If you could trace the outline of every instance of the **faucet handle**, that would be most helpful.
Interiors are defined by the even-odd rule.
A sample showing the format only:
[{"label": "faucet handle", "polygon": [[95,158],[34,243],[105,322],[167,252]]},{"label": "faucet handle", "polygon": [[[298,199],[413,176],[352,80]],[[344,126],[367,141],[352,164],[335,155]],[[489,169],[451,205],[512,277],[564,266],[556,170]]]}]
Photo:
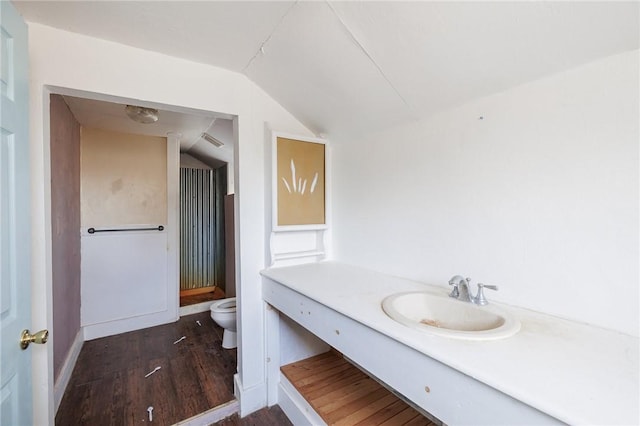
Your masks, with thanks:
[{"label": "faucet handle", "polygon": [[483,292],[484,288],[485,288],[496,291],[498,290],[498,286],[494,285],[487,285],[480,283],[478,283],[478,289],[477,294],[473,300],[475,304],[482,306],[489,304]]},{"label": "faucet handle", "polygon": [[488,289],[496,291],[499,290],[498,286],[494,285],[487,285],[480,283],[478,285],[479,287]]}]

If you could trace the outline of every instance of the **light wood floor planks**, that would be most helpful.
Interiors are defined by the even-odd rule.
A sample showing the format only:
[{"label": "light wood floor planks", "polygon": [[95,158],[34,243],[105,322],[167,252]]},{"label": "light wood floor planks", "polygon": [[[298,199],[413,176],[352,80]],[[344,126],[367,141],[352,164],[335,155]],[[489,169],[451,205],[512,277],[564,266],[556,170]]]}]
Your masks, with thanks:
[{"label": "light wood floor planks", "polygon": [[376,425],[393,426],[408,425],[437,426],[432,422],[346,360],[339,354],[333,351],[319,355],[281,367],[282,372],[327,424],[347,426],[360,425],[372,426]]},{"label": "light wood floor planks", "polygon": [[201,293],[188,295],[180,295],[179,302],[179,307],[187,306],[204,302],[216,300],[225,298],[225,292],[218,287],[215,287],[214,291],[212,292]]}]

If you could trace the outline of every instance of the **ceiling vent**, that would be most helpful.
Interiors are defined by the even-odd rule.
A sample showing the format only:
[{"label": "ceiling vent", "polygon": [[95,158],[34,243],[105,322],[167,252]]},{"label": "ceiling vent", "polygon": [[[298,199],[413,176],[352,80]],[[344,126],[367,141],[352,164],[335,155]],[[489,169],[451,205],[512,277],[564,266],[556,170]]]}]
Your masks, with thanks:
[{"label": "ceiling vent", "polygon": [[209,134],[205,132],[206,133],[202,133],[201,138],[212,144],[217,147],[221,147],[225,144]]}]

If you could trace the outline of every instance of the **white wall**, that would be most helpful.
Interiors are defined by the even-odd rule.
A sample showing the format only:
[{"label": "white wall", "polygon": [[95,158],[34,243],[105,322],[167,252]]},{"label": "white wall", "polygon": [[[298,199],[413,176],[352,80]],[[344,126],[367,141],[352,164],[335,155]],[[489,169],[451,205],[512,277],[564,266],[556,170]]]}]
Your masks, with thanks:
[{"label": "white wall", "polygon": [[477,282],[500,285],[499,293],[489,292],[487,298],[638,335],[639,263],[638,243],[639,151],[639,51],[614,56],[463,105],[458,108],[367,136],[344,140],[333,137],[334,156],[333,167],[334,259],[393,274],[444,286],[455,273],[471,277]]},{"label": "white wall", "polygon": [[[236,222],[241,230],[235,239],[238,253],[237,277],[241,327],[239,357],[239,379],[242,411],[246,412],[259,407],[266,401],[264,364],[263,309],[259,271],[265,264],[265,173],[264,150],[269,143],[264,136],[265,124],[275,130],[306,135],[312,135],[298,121],[244,76],[225,70],[35,24],[29,22],[30,64],[30,127],[32,174],[32,222],[33,248],[32,295],[33,328],[51,327],[51,242],[48,98],[49,90],[87,97],[85,92],[94,92],[102,100],[113,100],[117,97],[156,103],[237,115],[238,144],[235,151]],[[52,367],[52,352],[50,347],[45,356],[34,355],[34,424],[53,423],[53,382]]]},{"label": "white wall", "polygon": [[326,352],[330,349],[329,345],[308,331],[296,322],[280,312],[279,317],[279,352],[280,358],[279,367]]},{"label": "white wall", "polygon": [[81,267],[82,280],[81,297],[81,322],[85,341],[102,337],[140,329],[175,321],[178,317],[177,300],[175,296],[175,284],[168,279],[168,231],[130,231],[89,234],[83,231],[81,239],[82,250]]},{"label": "white wall", "polygon": [[213,168],[208,165],[188,154],[180,153],[180,168],[191,168],[209,170]]},{"label": "white wall", "polygon": [[[170,234],[168,230],[175,227],[168,222],[168,188],[172,182],[168,182],[168,170],[175,170],[176,164],[168,168],[169,151],[167,138],[115,132],[82,127],[81,136],[81,320],[85,341],[174,321],[178,317],[175,280],[170,279]],[[160,225],[164,227],[163,231],[132,231],[88,234],[87,228],[120,229],[154,228]],[[55,306],[56,312],[66,307]]]}]

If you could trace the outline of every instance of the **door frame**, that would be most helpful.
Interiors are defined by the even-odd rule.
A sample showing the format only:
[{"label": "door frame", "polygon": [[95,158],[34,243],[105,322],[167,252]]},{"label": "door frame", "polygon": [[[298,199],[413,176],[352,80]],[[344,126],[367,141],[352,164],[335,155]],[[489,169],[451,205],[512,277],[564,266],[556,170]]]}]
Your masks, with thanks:
[{"label": "door frame", "polygon": [[[52,261],[51,212],[51,182],[50,95],[71,96],[94,100],[126,104],[133,104],[165,110],[186,113],[202,112],[204,110],[135,99],[56,86],[43,86],[43,140],[44,202],[44,228],[45,266],[45,298],[32,298],[33,322],[44,313],[45,317],[38,320],[47,324],[53,324],[53,290]],[[167,290],[168,312],[169,322],[179,320],[179,293],[180,289],[179,252],[179,199],[180,135],[175,133],[167,133],[167,237],[168,241]],[[37,402],[48,401],[48,419],[54,419],[62,396],[56,394],[53,369],[53,345],[47,345],[46,360],[33,360],[34,376],[33,390],[34,402],[34,421],[45,418],[42,412],[37,418],[36,413],[43,407]],[[222,118],[231,119],[237,124],[237,116],[213,111],[206,111]],[[234,146],[238,147],[238,132],[234,130]],[[63,393],[66,387],[65,382],[59,391]],[[235,258],[239,262],[238,253],[236,249]],[[83,333],[82,322],[79,333]],[[46,371],[42,371],[43,365],[47,367]],[[72,356],[73,346],[68,355]],[[40,377],[40,383],[34,383]]]}]

